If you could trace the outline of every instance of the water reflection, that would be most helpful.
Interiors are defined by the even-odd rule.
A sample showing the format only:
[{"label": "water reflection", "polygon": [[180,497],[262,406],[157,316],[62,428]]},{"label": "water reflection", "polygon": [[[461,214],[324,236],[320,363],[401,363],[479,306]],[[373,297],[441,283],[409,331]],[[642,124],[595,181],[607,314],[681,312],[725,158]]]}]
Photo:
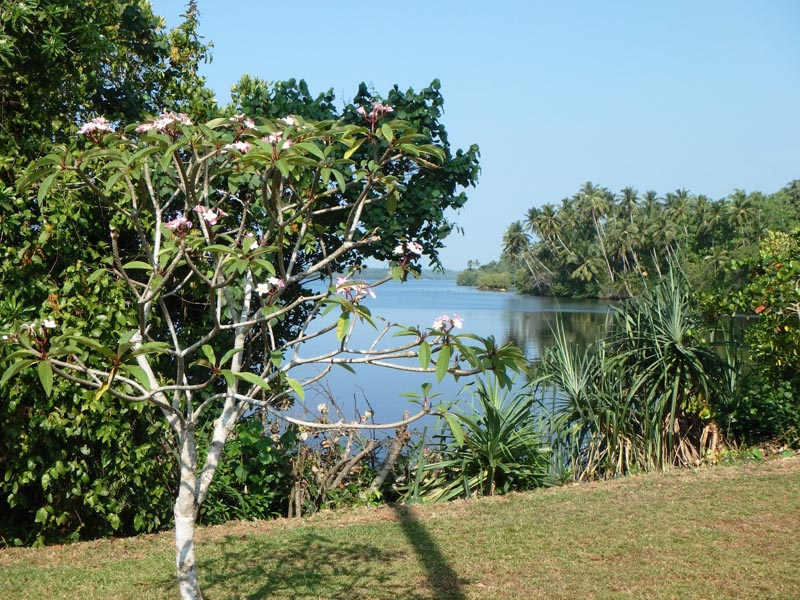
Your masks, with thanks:
[{"label": "water reflection", "polygon": [[[604,335],[611,321],[609,304],[595,301],[567,301],[549,298],[540,298],[510,293],[483,292],[470,288],[456,286],[452,281],[424,281],[386,284],[377,290],[377,298],[368,300],[373,315],[379,315],[392,322],[424,328],[430,327],[434,319],[443,313],[460,315],[464,321],[464,330],[482,336],[493,335],[500,344],[510,340],[521,348],[529,359],[536,361],[553,342],[553,333],[559,318],[568,339],[582,345],[590,343]],[[344,406],[359,405],[363,414],[367,399],[378,419],[384,422],[399,419],[406,409],[415,409],[402,394],[419,390],[424,382],[436,383],[434,376],[394,371],[376,367],[362,367],[354,374],[335,368],[326,378],[326,386]],[[440,395],[438,402],[456,398],[466,382],[447,379],[433,388]],[[355,337],[355,343],[362,346],[369,345],[375,332],[364,326]],[[318,352],[336,343],[333,333],[328,340],[317,340],[306,350]],[[326,398],[310,391],[306,398],[309,407]],[[396,343],[397,337],[386,341]]]},{"label": "water reflection", "polygon": [[541,357],[546,349],[554,343],[554,332],[560,323],[568,341],[582,346],[586,346],[605,335],[610,325],[610,311],[604,310],[603,312],[595,311],[587,312],[569,311],[537,312],[517,312],[507,311],[502,315],[507,327],[505,341],[509,341],[521,348],[529,359],[535,360]]}]

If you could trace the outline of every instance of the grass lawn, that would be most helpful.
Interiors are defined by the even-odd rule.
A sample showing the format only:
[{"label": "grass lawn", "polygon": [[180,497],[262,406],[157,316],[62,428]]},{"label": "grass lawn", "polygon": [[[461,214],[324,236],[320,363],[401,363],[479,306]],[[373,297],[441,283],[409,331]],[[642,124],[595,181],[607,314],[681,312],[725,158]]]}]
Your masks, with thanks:
[{"label": "grass lawn", "polygon": [[[800,599],[800,457],[739,465],[632,477],[608,482],[563,487],[503,497],[426,506],[350,510],[294,521],[242,522],[202,529],[198,534],[198,561],[206,599],[421,599],[444,600],[533,598],[764,599]],[[4,600],[106,599],[133,600],[177,598],[171,534],[126,539],[115,539],[36,549],[0,549],[0,597]]]}]

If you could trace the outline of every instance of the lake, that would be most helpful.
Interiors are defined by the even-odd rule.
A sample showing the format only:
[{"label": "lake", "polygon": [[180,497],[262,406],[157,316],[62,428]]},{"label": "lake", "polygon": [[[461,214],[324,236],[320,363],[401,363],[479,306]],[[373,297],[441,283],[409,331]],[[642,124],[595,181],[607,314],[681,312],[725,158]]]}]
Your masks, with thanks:
[{"label": "lake", "polygon": [[[392,322],[423,328],[429,328],[437,316],[458,314],[464,321],[462,332],[470,332],[484,337],[493,335],[499,344],[511,341],[520,347],[531,361],[537,359],[553,341],[552,330],[560,317],[568,338],[582,344],[587,344],[604,334],[609,318],[609,304],[601,301],[579,301],[536,297],[507,292],[490,292],[457,285],[453,280],[415,280],[404,283],[390,282],[375,289],[376,298],[367,298],[364,302],[374,316],[380,316]],[[447,378],[437,385],[433,375],[401,372],[372,366],[359,368],[355,375],[341,368],[334,369],[325,379],[326,392],[318,389],[306,392],[306,405],[313,409],[331,393],[347,419],[352,419],[355,411],[361,414],[369,408],[375,411],[375,422],[390,422],[401,418],[405,409],[413,413],[417,407],[401,394],[418,391],[423,383],[434,382],[433,393],[441,394],[434,402],[447,401],[460,397],[468,399],[469,394],[461,391],[467,380],[463,379],[456,383]],[[375,331],[365,322],[359,326],[353,347],[366,347],[374,339]],[[329,350],[336,345],[335,335],[313,342],[301,354]],[[394,337],[382,346],[393,345],[399,340]]]}]

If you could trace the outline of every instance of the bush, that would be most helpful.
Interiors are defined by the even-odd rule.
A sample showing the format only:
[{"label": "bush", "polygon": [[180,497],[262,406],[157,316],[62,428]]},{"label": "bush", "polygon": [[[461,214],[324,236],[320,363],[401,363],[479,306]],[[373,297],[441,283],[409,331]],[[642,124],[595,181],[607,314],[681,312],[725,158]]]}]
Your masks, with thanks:
[{"label": "bush", "polygon": [[477,286],[478,276],[478,271],[474,270],[466,270],[458,273],[456,280],[457,285],[462,286]]},{"label": "bush", "polygon": [[539,433],[539,422],[533,411],[535,400],[531,394],[519,393],[509,399],[509,391],[502,388],[495,377],[486,380],[478,378],[473,396],[477,401],[469,413],[448,412],[444,415],[445,428],[436,436],[439,440],[438,448],[421,448],[420,459],[412,476],[415,480],[408,488],[405,499],[441,501],[464,497],[502,494],[512,491],[527,490],[550,484],[548,475],[550,450],[543,442]]},{"label": "bush", "polygon": [[512,287],[512,278],[510,273],[506,272],[479,272],[477,280],[477,285],[482,289],[505,290]]}]

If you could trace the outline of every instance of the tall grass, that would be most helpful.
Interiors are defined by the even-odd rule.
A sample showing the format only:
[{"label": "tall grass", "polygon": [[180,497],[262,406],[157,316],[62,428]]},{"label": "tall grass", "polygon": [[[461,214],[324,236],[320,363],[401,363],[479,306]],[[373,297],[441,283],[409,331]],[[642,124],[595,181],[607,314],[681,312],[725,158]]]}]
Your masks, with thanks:
[{"label": "tall grass", "polygon": [[713,406],[725,380],[726,364],[703,337],[703,323],[693,304],[685,282],[676,270],[672,270],[661,281],[638,298],[615,309],[613,326],[609,337],[583,349],[570,345],[560,325],[555,332],[555,344],[544,355],[533,383],[541,390],[549,389],[554,398],[547,415],[556,455],[563,456],[564,466],[576,479],[617,476],[635,470],[663,469],[669,466],[695,464],[707,451],[713,451],[718,439],[717,427],[713,417]]}]

